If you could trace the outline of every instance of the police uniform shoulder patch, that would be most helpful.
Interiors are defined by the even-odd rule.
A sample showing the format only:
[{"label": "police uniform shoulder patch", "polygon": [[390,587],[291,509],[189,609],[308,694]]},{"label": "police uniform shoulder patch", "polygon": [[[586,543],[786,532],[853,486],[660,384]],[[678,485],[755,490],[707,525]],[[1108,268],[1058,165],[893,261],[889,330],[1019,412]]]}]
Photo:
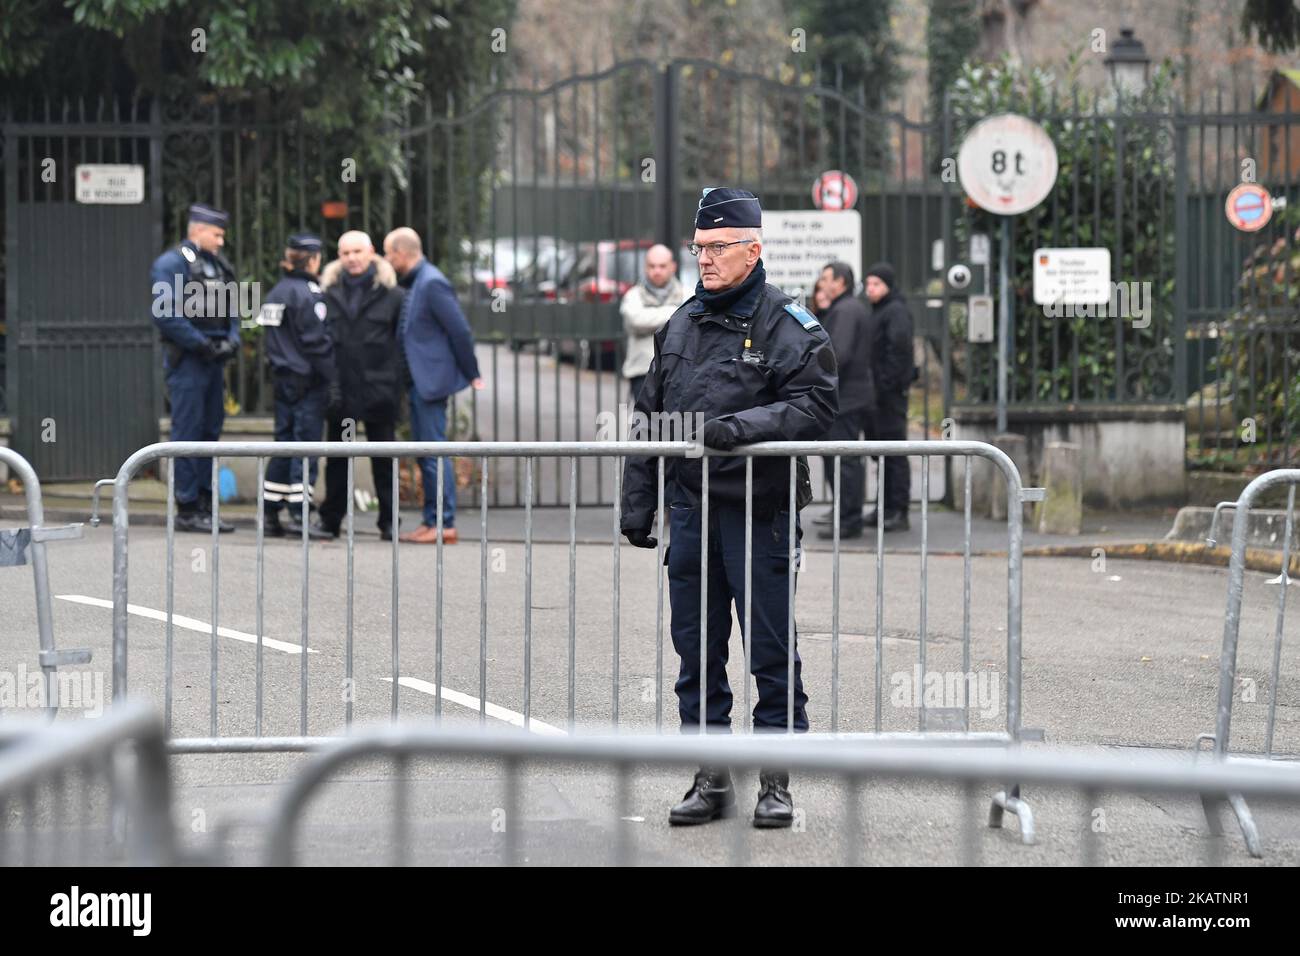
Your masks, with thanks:
[{"label": "police uniform shoulder patch", "polygon": [[189,246],[181,245],[179,248],[182,255],[191,265],[197,261],[197,255]]},{"label": "police uniform shoulder patch", "polygon": [[816,318],[804,307],[798,303],[793,301],[786,304],[783,309],[799,321],[803,328],[810,331],[814,329],[820,328],[820,324]]},{"label": "police uniform shoulder patch", "polygon": [[309,291],[316,294],[321,294],[322,291],[321,288],[315,281],[309,280],[307,284]]},{"label": "police uniform shoulder patch", "polygon": [[283,314],[285,310],[285,305],[281,303],[266,303],[262,305],[257,321],[258,325],[270,327],[278,327],[281,325]]},{"label": "police uniform shoulder patch", "polygon": [[322,322],[326,320],[327,314],[327,307],[324,301],[319,301],[314,304],[314,311],[318,319]]}]

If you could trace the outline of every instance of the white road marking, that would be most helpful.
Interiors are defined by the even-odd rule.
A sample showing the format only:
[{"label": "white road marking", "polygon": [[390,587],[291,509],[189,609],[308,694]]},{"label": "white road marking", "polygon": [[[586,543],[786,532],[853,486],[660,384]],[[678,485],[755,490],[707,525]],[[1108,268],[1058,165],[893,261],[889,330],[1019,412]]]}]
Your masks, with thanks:
[{"label": "white road marking", "polygon": [[[488,701],[484,709],[487,716],[520,727],[524,726],[524,718],[522,714]],[[478,698],[445,687],[441,690],[443,700],[462,706],[475,712],[479,711],[480,703]],[[174,626],[204,634],[211,634],[211,624],[181,615],[172,615]],[[81,595],[56,595],[59,600],[112,610],[112,601]],[[419,678],[401,677],[399,685],[436,697],[438,693],[437,685]],[[139,605],[127,604],[128,613],[151,620],[166,623],[166,612]],[[301,645],[263,636],[263,646],[295,655],[302,653]],[[529,729],[534,733],[551,736],[566,735],[566,731],[534,718],[529,720]],[[258,639],[255,635],[218,625],[217,635],[256,645]],[[307,653],[318,653],[309,648]],[[391,677],[382,680],[391,683]]]},{"label": "white road marking", "polygon": [[[524,727],[524,715],[487,701],[484,711],[487,715],[515,726]],[[442,690],[442,699],[478,712],[480,707],[480,699],[445,687]],[[400,677],[399,685],[436,697],[438,693],[437,684],[413,677]],[[549,736],[567,736],[567,731],[530,717],[528,729],[537,734]],[[382,679],[391,683],[391,677]]]},{"label": "white road marking", "polygon": [[[211,623],[181,615],[173,614],[172,619],[174,626],[204,634],[210,635],[212,631]],[[110,609],[114,608],[112,601],[81,595],[55,595],[58,599],[79,604]],[[129,603],[127,609],[129,614],[165,623],[167,619],[167,612]],[[302,654],[302,645],[279,640],[263,636],[262,640],[263,646],[294,655]],[[256,645],[258,640],[256,635],[218,625],[217,635]],[[309,648],[307,653],[317,653]]]}]

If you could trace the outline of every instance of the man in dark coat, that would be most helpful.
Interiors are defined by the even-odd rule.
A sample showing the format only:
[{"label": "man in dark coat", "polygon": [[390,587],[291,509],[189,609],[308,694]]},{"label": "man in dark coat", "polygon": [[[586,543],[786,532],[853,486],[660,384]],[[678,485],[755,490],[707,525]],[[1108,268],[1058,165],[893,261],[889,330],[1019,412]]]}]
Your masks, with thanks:
[{"label": "man in dark coat", "polygon": [[[897,287],[893,266],[881,261],[866,271],[866,293],[873,306],[872,319],[875,335],[872,351],[877,404],[874,439],[884,441],[902,441],[908,438],[908,391],[916,376],[913,347],[913,322],[905,299]],[[883,457],[884,491],[884,530],[888,532],[909,529],[908,511],[910,503],[910,465],[906,456]],[[867,517],[865,523],[874,527],[879,517],[874,509]]]},{"label": "man in dark coat", "polygon": [[[865,305],[854,296],[855,279],[852,267],[842,262],[832,262],[823,269],[818,285],[829,302],[820,318],[830,337],[836,356],[839,378],[839,411],[826,436],[826,440],[856,441],[874,432],[872,418],[875,411],[875,390],[872,363],[872,328]],[[840,460],[840,482],[839,521],[841,539],[858,537],[862,535],[865,489],[865,462],[861,456],[842,456]],[[824,456],[827,481],[834,482],[834,456]],[[819,538],[830,539],[835,535],[833,529],[827,528],[819,532]],[[830,513],[816,522],[829,525],[833,517]]]},{"label": "man in dark coat", "polygon": [[[699,257],[701,278],[693,294],[654,336],[654,356],[636,402],[636,412],[649,422],[676,415],[703,422],[698,433],[707,447],[725,453],[741,445],[774,440],[810,441],[823,437],[837,408],[836,360],[828,336],[814,317],[775,286],[768,285],[761,257],[761,209],[757,197],[742,189],[706,189],[698,207],[691,253]],[[667,559],[673,643],[681,662],[676,688],[682,732],[729,731],[732,694],[726,675],[733,606],[745,627],[745,458],[716,455],[665,459],[665,494],[671,538]],[[788,573],[798,565],[798,520],[790,542],[789,459],[758,456],[753,463],[751,667],[759,697],[753,713],[756,732],[807,731],[808,725],[796,635],[788,629]],[[652,533],[658,500],[656,460],[628,457],[621,504],[621,531],[635,547],[656,548]],[[702,766],[685,798],[669,812],[671,825],[701,824],[735,811],[735,793],[728,769]],[[788,773],[769,767],[760,773],[760,791],[752,822],[759,827],[789,827],[794,819]],[[708,562],[703,574],[703,467],[709,467]],[[701,669],[701,591],[708,587],[706,662]]]},{"label": "man in dark coat", "polygon": [[[394,441],[402,373],[397,332],[403,297],[393,267],[377,254],[367,233],[356,231],[344,232],[338,242],[338,259],[326,266],[321,277],[327,312],[327,326],[333,342],[341,394],[341,406],[332,410],[327,422],[327,441],[335,442],[356,436],[356,424],[364,423],[366,441]],[[347,509],[347,458],[329,458],[326,467],[326,499],[319,510],[322,529],[337,537]],[[370,459],[379,511],[378,527],[384,540],[390,540],[393,526],[392,461],[388,456]],[[352,426],[345,434],[345,420],[350,420]]]}]

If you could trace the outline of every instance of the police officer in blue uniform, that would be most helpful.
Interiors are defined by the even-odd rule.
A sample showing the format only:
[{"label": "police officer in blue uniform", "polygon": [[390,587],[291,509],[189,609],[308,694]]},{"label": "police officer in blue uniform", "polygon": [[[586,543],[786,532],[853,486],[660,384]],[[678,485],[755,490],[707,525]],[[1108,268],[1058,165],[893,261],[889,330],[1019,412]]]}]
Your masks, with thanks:
[{"label": "police officer in blue uniform", "polygon": [[[822,439],[838,411],[836,360],[827,334],[808,311],[767,281],[761,257],[761,208],[757,197],[744,189],[706,188],[698,206],[691,252],[699,258],[700,276],[695,292],[654,336],[654,357],[635,407],[650,421],[655,412],[703,417],[702,440],[709,449],[726,452],[740,445],[773,440]],[[726,678],[732,603],[744,627],[745,595],[745,458],[712,455],[665,459],[665,489],[671,538],[667,556],[673,643],[681,661],[676,688],[682,732],[700,731],[701,462],[709,466],[707,713],[706,729],[729,732],[732,694]],[[791,556],[789,534],[789,459],[756,457],[753,468],[751,667],[759,698],[753,714],[755,731],[786,731],[788,690],[787,577]],[[628,458],[621,504],[621,531],[634,546],[652,548],[657,542],[651,535],[657,503],[657,466],[654,458]],[[669,811],[671,825],[698,824],[735,812],[735,792],[727,768],[701,767],[684,799]],[[764,769],[753,821],[759,827],[789,827],[794,819],[788,772]],[[793,731],[808,729],[798,652],[794,657]],[[797,508],[812,496],[801,461]],[[796,550],[802,534],[796,521]]]},{"label": "police officer in blue uniform", "polygon": [[[290,236],[281,266],[285,274],[265,299],[257,322],[266,329],[266,354],[273,373],[276,441],[321,442],[327,409],[342,404],[332,342],[325,322],[327,311],[324,294],[317,281],[322,255],[322,240],[309,232]],[[273,458],[267,466],[264,484],[265,531],[269,536],[302,535],[301,506],[305,495],[309,503],[318,472],[318,458],[311,457],[306,485],[303,480],[302,457]],[[332,534],[313,523],[308,529],[310,539],[331,540]],[[286,520],[281,522],[280,511],[287,506]]]},{"label": "police officer in blue uniform", "polygon": [[[240,338],[234,268],[221,254],[229,221],[227,213],[199,203],[189,208],[186,240],[157,258],[151,268],[154,321],[163,336],[165,377],[170,404],[173,441],[219,441],[224,421],[224,363],[237,354]],[[211,483],[212,459],[180,458],[174,460],[178,531],[212,532]],[[221,533],[235,530],[229,523],[220,522]]]}]

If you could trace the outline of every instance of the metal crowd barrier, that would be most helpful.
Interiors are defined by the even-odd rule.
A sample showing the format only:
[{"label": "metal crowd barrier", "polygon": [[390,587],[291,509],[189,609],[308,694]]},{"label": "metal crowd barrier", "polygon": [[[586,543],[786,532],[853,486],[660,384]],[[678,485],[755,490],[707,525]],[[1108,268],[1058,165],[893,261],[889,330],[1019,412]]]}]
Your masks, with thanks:
[{"label": "metal crowd barrier", "polygon": [[[1214,755],[1221,760],[1275,760],[1275,726],[1280,687],[1284,626],[1286,615],[1296,487],[1300,480],[1300,469],[1277,469],[1260,475],[1249,483],[1235,502],[1221,502],[1216,507],[1209,538],[1212,543],[1216,535],[1220,510],[1230,507],[1235,510],[1222,650],[1220,660],[1217,715],[1214,734],[1202,734],[1196,742],[1212,741]],[[1259,496],[1278,485],[1288,485],[1288,492],[1268,697],[1263,753],[1232,753],[1230,749],[1233,702],[1236,691],[1237,663],[1250,511]],[[1229,800],[1249,851],[1254,857],[1262,856],[1262,847],[1253,816],[1242,794],[1229,794]],[[1300,764],[1287,767],[1300,778]]]},{"label": "metal crowd barrier", "polygon": [[9,717],[0,722],[0,866],[95,864],[169,865],[178,861],[171,812],[171,795],[165,732],[162,723],[147,705],[125,701],[94,720],[48,722],[30,717]]},{"label": "metal crowd barrier", "polygon": [[32,564],[39,649],[39,664],[47,691],[45,695],[47,712],[52,717],[58,709],[57,668],[62,665],[87,664],[92,659],[90,650],[58,650],[55,645],[51,594],[46,551],[46,542],[80,538],[83,525],[45,526],[41,487],[35,471],[27,460],[9,448],[0,447],[0,461],[15,473],[24,488],[28,527],[14,530],[0,530],[0,567]]},{"label": "metal crowd barrier", "polygon": [[[712,855],[710,836],[729,849],[732,864],[750,863],[750,827],[743,819],[709,827],[703,843],[654,832],[634,838],[633,793],[640,774],[705,764],[752,772],[777,765],[795,774],[802,789],[811,774],[835,779],[843,808],[833,848],[816,862],[870,863],[862,818],[867,788],[880,783],[926,783],[936,795],[956,787],[961,807],[946,814],[956,831],[955,861],[969,866],[987,862],[979,831],[1003,826],[1003,809],[996,803],[985,818],[977,798],[979,785],[1014,780],[1077,797],[1050,827],[1068,852],[1076,836],[1082,865],[1104,865],[1112,855],[1106,841],[1122,841],[1124,813],[1116,813],[1118,831],[1096,825],[1096,807],[1112,804],[1116,795],[1161,794],[1199,798],[1207,808],[1216,807],[1230,794],[1276,801],[1291,821],[1300,807],[1300,776],[1275,763],[1197,760],[1195,755],[934,747],[771,735],[661,735],[541,736],[510,730],[455,728],[429,721],[354,727],[346,738],[316,742],[317,752],[294,772],[266,815],[244,821],[261,838],[253,843],[258,862],[279,866],[307,862],[299,848],[304,831],[340,857],[324,862],[357,864],[351,846],[398,866],[417,862],[421,847],[448,851],[426,828],[444,823],[442,807],[424,808],[415,761],[486,761],[504,770],[502,781],[480,776],[488,788],[464,797],[493,815],[492,837],[475,837],[464,826],[465,800],[447,808],[461,833],[470,833],[474,861],[495,850],[504,864],[576,862],[567,834],[557,833],[545,807],[529,822],[529,778],[552,780],[566,772],[589,789],[606,771],[616,783],[603,818],[580,813],[578,823],[602,831],[590,845],[613,863],[696,862]],[[134,700],[120,704],[99,720],[52,722],[29,717],[0,719],[0,866],[231,863],[231,855],[205,847],[184,851],[176,831],[165,728],[152,709]],[[323,841],[309,819],[342,771],[366,765],[365,819],[333,809],[348,838]],[[1222,864],[1222,841],[1201,841],[1201,863]],[[387,781],[373,779],[373,760],[389,758],[395,771]],[[823,828],[826,789],[819,786],[811,800]],[[373,793],[382,787],[391,792],[391,803]],[[1034,818],[1020,817],[1021,836]],[[231,821],[219,820],[213,830],[219,834]],[[1211,816],[1210,836],[1222,835]]]},{"label": "metal crowd barrier", "polygon": [[[842,859],[849,866],[863,862],[862,796],[866,784],[884,779],[960,785],[963,808],[959,863],[980,864],[978,784],[1010,780],[1071,791],[1081,797],[1076,827],[1061,827],[1059,832],[1081,833],[1081,864],[1090,866],[1105,863],[1095,812],[1102,794],[1169,794],[1197,797],[1209,808],[1231,793],[1284,801],[1287,811],[1300,811],[1300,775],[1282,772],[1277,766],[1229,764],[1212,760],[1197,761],[1194,754],[1086,753],[1015,748],[982,749],[839,742],[828,738],[796,739],[787,735],[723,736],[616,735],[596,737],[544,737],[507,730],[456,729],[429,723],[380,725],[360,729],[310,758],[275,802],[265,862],[278,867],[300,863],[299,840],[305,814],[339,771],[374,758],[391,758],[393,763],[391,811],[375,813],[376,825],[388,831],[388,862],[407,865],[421,839],[410,831],[411,761],[446,758],[487,760],[504,769],[504,806],[500,807],[499,861],[508,865],[525,862],[522,849],[528,826],[523,809],[524,769],[539,766],[548,780],[573,767],[588,782],[593,768],[613,772],[615,797],[608,809],[610,862],[620,865],[639,862],[641,847],[634,845],[630,799],[635,774],[648,768],[712,765],[753,772],[765,767],[785,767],[803,779],[813,773],[835,777],[843,796]],[[715,825],[709,832],[730,840],[731,863],[747,863],[747,821]],[[1221,863],[1219,840],[1203,841],[1203,863]],[[996,803],[987,816],[987,827],[1002,826],[1002,809]],[[362,838],[353,833],[351,845],[381,846],[379,834]],[[664,844],[644,848],[662,858]],[[1021,829],[1032,826],[1032,817],[1021,817]],[[386,806],[370,796],[367,806]],[[701,852],[693,842],[685,852]],[[546,847],[557,850],[563,839]]]},{"label": "metal crowd barrier", "polygon": [[[218,715],[220,534],[214,529],[210,540],[211,610],[208,681],[208,736],[172,739],[172,750],[190,752],[301,750],[320,740],[308,731],[308,538],[302,533],[301,621],[303,640],[299,661],[298,735],[268,737],[263,731],[264,520],[261,481],[268,456],[303,457],[334,456],[349,459],[345,534],[347,568],[345,665],[347,680],[354,676],[354,603],[353,462],[361,457],[460,456],[481,458],[478,706],[480,722],[486,722],[488,674],[488,478],[493,459],[519,457],[528,459],[525,477],[522,712],[525,728],[533,722],[532,637],[532,463],[539,458],[570,458],[567,700],[569,730],[575,728],[577,461],[583,457],[647,456],[658,459],[658,564],[662,569],[664,553],[664,459],[715,453],[689,442],[353,443],[159,443],[137,451],[121,467],[114,486],[113,636],[113,684],[115,700],[128,692],[129,482],[144,466],[160,459],[182,457],[255,457],[258,461],[255,615],[256,661],[252,679],[255,707],[253,736],[221,736]],[[795,542],[795,455],[835,455],[834,505],[838,508],[840,456],[922,456],[920,582],[921,592],[917,666],[926,674],[929,456],[965,457],[967,482],[963,575],[963,673],[970,671],[971,573],[970,458],[987,458],[1003,473],[1007,488],[1006,722],[1004,731],[971,731],[969,695],[960,714],[930,714],[921,699],[917,732],[885,731],[882,727],[884,601],[876,601],[874,664],[875,710],[869,738],[1008,745],[1031,736],[1021,728],[1021,654],[1022,504],[1040,490],[1023,488],[1017,468],[1002,451],[986,443],[957,441],[839,442],[775,442],[748,446],[731,453],[746,457],[746,604],[752,591],[753,457],[790,457],[789,542]],[[613,580],[611,724],[620,724],[619,517],[621,466],[614,469],[615,491],[609,531]],[[165,723],[171,732],[173,703],[174,533],[174,480],[169,467],[166,534]],[[399,547],[395,536],[391,550],[390,717],[398,718],[401,681]],[[832,547],[834,561],[830,733],[840,734],[840,544],[837,526]],[[442,541],[436,546],[434,656],[435,716],[443,715],[444,559]],[[656,584],[655,729],[663,730],[664,575],[661,569]],[[751,616],[746,608],[744,719],[749,730]],[[885,533],[878,525],[876,541],[876,594],[884,596]],[[793,598],[798,547],[789,548],[786,579]],[[702,510],[702,565],[707,559],[708,496]],[[437,496],[440,539],[444,476],[439,467]],[[212,502],[219,518],[218,467],[213,468]],[[701,629],[707,626],[707,589],[701,589]],[[793,725],[793,684],[787,699],[787,730]],[[1018,795],[1012,787],[1006,798],[1007,809],[1018,809]],[[877,506],[883,514],[885,481],[877,484]],[[343,707],[345,724],[352,723],[353,705],[349,697]],[[398,468],[394,466],[392,495],[398,501]],[[794,631],[794,606],[791,599],[787,627]],[[305,528],[308,508],[305,498],[301,508]],[[793,671],[793,641],[788,668]]]}]

